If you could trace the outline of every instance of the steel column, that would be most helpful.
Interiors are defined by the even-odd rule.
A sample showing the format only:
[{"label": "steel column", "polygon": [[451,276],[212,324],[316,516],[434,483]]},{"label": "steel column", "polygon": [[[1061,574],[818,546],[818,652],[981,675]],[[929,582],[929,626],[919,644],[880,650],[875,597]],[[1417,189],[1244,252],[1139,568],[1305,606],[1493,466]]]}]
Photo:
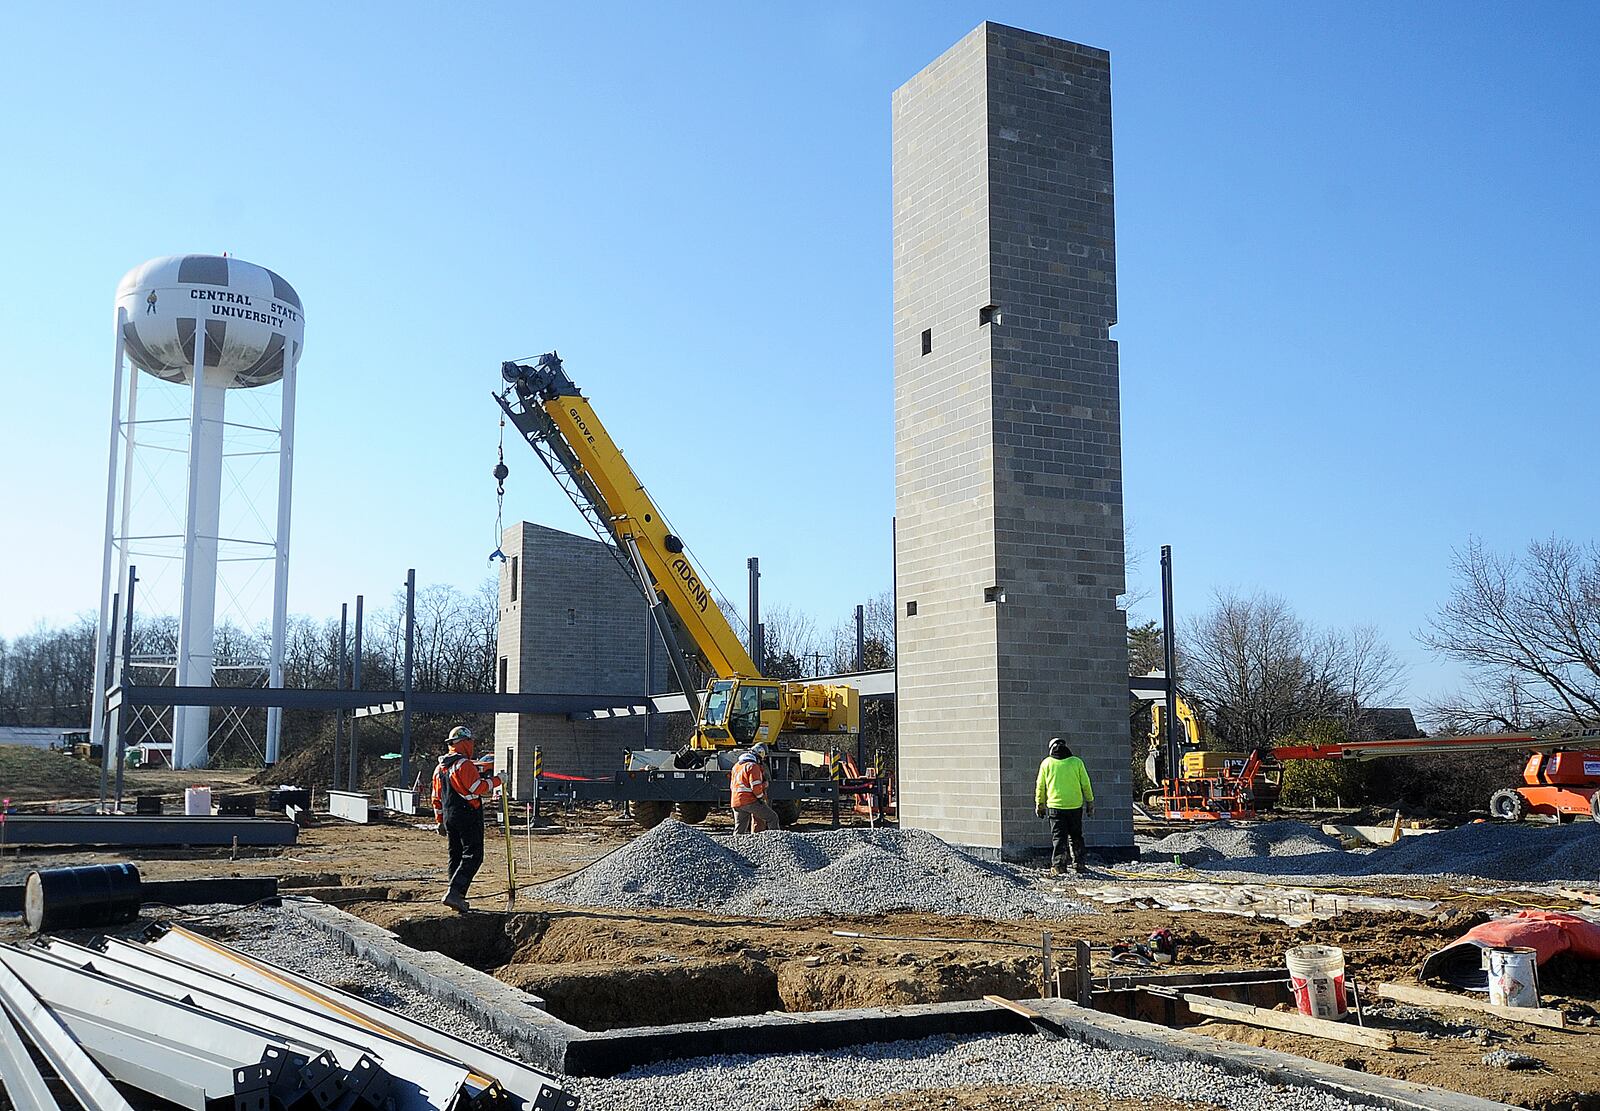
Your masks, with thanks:
[{"label": "steel column", "polygon": [[[287,594],[289,563],[297,367],[287,338],[284,349],[279,442],[279,469],[276,530],[274,552],[274,580],[268,686],[275,689],[283,687],[283,659],[285,647],[287,618]],[[276,763],[280,755],[282,712],[280,708],[269,708],[267,713],[265,762],[269,765]]]},{"label": "steel column", "polygon": [[[364,597],[357,594],[355,606],[354,634],[351,667],[351,689],[358,692],[361,688],[361,678],[363,647],[363,627]],[[346,789],[353,792],[358,789],[360,776],[359,763],[358,718],[352,716],[349,725],[349,747]]]},{"label": "steel column", "polygon": [[408,569],[406,580],[405,631],[403,662],[402,692],[404,699],[401,711],[401,762],[400,781],[402,785],[411,782],[409,770],[412,747],[411,724],[411,700],[414,677],[415,585],[415,568]]},{"label": "steel column", "polygon": [[1175,655],[1172,549],[1170,545],[1162,545],[1160,555],[1163,622],[1163,647],[1166,684],[1165,703],[1165,736],[1167,759],[1166,777],[1174,782],[1179,778],[1181,769],[1181,755],[1177,738],[1178,721],[1176,707],[1178,694]]},{"label": "steel column", "polygon": [[110,656],[106,649],[106,637],[115,633],[115,620],[107,621],[111,591],[117,496],[118,446],[122,428],[121,408],[125,369],[123,330],[127,317],[126,309],[118,307],[114,319],[115,343],[113,386],[108,455],[108,472],[102,553],[102,563],[94,683],[92,692],[90,738],[101,737],[103,729],[104,697],[107,688],[105,677]]},{"label": "steel column", "polygon": [[759,674],[764,673],[764,630],[760,621],[760,581],[759,558],[751,556],[747,560],[749,621],[748,619],[749,652]]}]

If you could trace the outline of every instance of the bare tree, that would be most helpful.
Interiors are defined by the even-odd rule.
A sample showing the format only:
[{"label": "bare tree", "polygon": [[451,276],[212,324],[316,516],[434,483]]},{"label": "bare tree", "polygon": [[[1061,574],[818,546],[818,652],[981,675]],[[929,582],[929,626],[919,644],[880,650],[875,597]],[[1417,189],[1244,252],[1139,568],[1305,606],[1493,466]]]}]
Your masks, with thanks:
[{"label": "bare tree", "polygon": [[1467,666],[1472,681],[1467,691],[1446,697],[1428,708],[1437,722],[1515,729],[1554,725],[1582,728],[1600,727],[1600,546],[1553,538],[1531,542],[1521,557],[1492,552],[1475,538],[1453,555],[1453,592],[1419,638],[1438,654]]},{"label": "bare tree", "polygon": [[1396,694],[1405,668],[1372,626],[1357,626],[1347,631],[1318,629],[1297,615],[1283,598],[1263,593],[1247,597],[1219,593],[1212,610],[1189,623],[1180,637],[1180,682],[1208,714],[1222,741],[1247,748],[1268,744],[1316,720],[1336,720],[1347,735],[1359,733],[1363,712]]}]

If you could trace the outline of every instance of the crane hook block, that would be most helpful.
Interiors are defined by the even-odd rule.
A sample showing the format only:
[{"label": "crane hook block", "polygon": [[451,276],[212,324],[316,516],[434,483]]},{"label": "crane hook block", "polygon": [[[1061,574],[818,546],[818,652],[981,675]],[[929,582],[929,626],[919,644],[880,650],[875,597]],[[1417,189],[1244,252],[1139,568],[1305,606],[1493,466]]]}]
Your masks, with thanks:
[{"label": "crane hook block", "polygon": [[507,562],[507,558],[501,549],[497,548],[492,552],[488,558],[488,562],[494,562],[496,559],[503,563]]}]

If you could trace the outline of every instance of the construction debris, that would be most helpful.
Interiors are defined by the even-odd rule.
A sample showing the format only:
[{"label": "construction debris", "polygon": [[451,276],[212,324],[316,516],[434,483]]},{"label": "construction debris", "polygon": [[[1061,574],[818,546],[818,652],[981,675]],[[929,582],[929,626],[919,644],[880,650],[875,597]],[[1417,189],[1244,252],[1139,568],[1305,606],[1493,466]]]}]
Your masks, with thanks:
[{"label": "construction debris", "polygon": [[1193,911],[1276,920],[1292,926],[1303,926],[1315,921],[1325,921],[1353,911],[1396,911],[1423,915],[1435,913],[1439,905],[1436,900],[1333,893],[1301,887],[1284,887],[1262,883],[1218,883],[1130,882],[1072,886],[1059,889],[1107,906],[1159,907],[1179,913]]},{"label": "construction debris", "polygon": [[773,832],[733,839],[715,837],[695,827],[670,819],[581,871],[537,889],[543,898],[571,905],[615,908],[678,907],[770,918],[799,918],[827,914],[866,915],[912,911],[1002,919],[1070,916],[1084,912],[1080,903],[1035,889],[1009,866],[976,860],[929,833],[900,829],[836,830],[812,834]]},{"label": "construction debris", "polygon": [[1492,1015],[1510,1021],[1565,1030],[1594,1030],[1600,1033],[1600,1027],[1581,1027],[1568,1023],[1564,1012],[1554,1008],[1496,1006],[1480,999],[1412,985],[1393,983],[1380,983],[1374,991],[1381,998],[1420,1006],[1464,1010]]},{"label": "construction debris", "polygon": [[1192,993],[1183,993],[1181,999],[1195,1013],[1227,1021],[1268,1028],[1382,1050],[1393,1050],[1396,1046],[1395,1034],[1336,1021],[1212,998]]}]

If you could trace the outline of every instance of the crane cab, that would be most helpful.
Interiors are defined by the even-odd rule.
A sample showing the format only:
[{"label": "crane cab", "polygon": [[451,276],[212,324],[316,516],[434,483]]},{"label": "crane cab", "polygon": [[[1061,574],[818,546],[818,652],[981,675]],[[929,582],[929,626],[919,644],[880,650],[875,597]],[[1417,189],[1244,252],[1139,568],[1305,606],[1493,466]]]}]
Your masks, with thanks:
[{"label": "crane cab", "polygon": [[785,715],[782,704],[782,684],[775,681],[739,678],[713,680],[709,686],[692,746],[698,748],[721,748],[775,742],[782,731]]}]

